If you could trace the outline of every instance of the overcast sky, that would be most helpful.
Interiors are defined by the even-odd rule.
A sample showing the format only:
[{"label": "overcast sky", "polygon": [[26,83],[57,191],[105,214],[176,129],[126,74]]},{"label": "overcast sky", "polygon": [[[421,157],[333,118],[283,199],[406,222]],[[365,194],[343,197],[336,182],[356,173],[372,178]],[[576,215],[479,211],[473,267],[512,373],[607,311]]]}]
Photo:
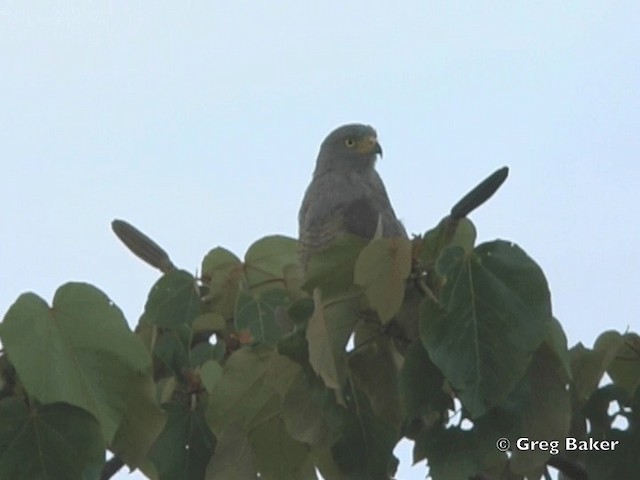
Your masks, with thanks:
[{"label": "overcast sky", "polygon": [[[385,155],[378,165],[395,209],[410,232],[422,233],[437,223],[466,191],[497,168],[508,164],[511,176],[493,199],[472,215],[482,241],[500,238],[517,242],[544,268],[552,292],[554,312],[567,331],[570,345],[580,341],[589,346],[604,329],[640,330],[640,231],[637,214],[640,197],[640,6],[637,1],[528,2],[374,1],[364,2],[198,1],[0,1],[0,226],[0,263],[2,270],[0,309],[4,313],[21,292],[33,291],[50,301],[57,287],[70,280],[91,282],[109,295],[134,326],[158,273],[132,256],[109,231],[112,218],[129,220],[165,247],[177,265],[195,272],[208,249],[222,244],[241,257],[252,242],[273,232],[296,237],[298,207],[312,171],[319,143],[332,128],[353,120],[376,126]],[[424,468],[408,469],[408,449],[401,449],[400,480],[424,478]]]}]

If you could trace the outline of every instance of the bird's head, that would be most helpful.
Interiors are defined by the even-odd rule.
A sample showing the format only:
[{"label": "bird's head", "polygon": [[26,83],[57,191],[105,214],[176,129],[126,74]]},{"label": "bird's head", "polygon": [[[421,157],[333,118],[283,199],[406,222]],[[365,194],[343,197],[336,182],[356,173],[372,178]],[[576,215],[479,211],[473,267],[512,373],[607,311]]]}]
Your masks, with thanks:
[{"label": "bird's head", "polygon": [[369,125],[357,124],[348,124],[337,128],[330,133],[321,144],[316,166],[316,174],[324,173],[328,171],[339,171],[343,172],[358,171],[365,171],[373,169],[378,155],[382,155],[382,149],[377,140],[377,135],[375,129]]}]

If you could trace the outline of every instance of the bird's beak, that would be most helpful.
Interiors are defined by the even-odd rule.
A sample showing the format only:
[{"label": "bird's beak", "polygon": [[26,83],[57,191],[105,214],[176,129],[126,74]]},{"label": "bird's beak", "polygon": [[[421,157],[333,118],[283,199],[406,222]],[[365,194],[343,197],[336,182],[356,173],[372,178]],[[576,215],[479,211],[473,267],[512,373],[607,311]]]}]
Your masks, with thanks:
[{"label": "bird's beak", "polygon": [[363,139],[360,146],[359,151],[365,154],[378,154],[381,156],[383,155],[383,151],[381,146],[377,140],[376,136],[368,136]]},{"label": "bird's beak", "polygon": [[381,146],[377,140],[376,139],[374,147],[374,151],[375,153],[380,155],[381,158],[383,155],[383,151]]}]

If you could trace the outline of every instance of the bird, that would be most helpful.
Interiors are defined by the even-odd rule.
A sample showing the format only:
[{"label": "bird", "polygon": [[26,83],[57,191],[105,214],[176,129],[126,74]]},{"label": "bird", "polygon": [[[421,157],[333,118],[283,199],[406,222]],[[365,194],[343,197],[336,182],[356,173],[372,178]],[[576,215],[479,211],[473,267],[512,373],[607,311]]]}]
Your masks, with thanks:
[{"label": "bird", "polygon": [[299,243],[298,260],[303,272],[306,271],[311,256],[326,249],[340,237],[348,233],[370,241],[377,233],[384,237],[408,237],[402,222],[397,218],[383,182],[375,168],[377,158],[383,154],[375,129],[369,125],[353,123],[337,127],[325,138],[320,147],[311,181],[305,192],[299,212]]}]

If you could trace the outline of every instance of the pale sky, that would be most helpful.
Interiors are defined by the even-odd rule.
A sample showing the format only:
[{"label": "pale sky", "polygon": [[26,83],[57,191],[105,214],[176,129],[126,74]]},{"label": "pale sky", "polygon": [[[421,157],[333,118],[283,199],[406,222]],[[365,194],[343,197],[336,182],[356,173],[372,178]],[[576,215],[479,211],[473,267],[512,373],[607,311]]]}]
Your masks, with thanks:
[{"label": "pale sky", "polygon": [[[511,167],[510,177],[493,199],[472,215],[482,242],[499,238],[515,241],[541,265],[550,283],[554,312],[565,328],[571,345],[582,340],[587,346],[605,329],[640,331],[640,232],[637,209],[640,198],[640,6],[637,1],[528,2],[374,1],[364,2],[198,1],[0,1],[0,226],[0,264],[3,269],[0,302],[3,314],[21,293],[32,290],[50,302],[57,287],[68,281],[87,281],[99,287],[120,307],[133,327],[158,273],[132,256],[110,232],[110,220],[120,217],[136,225],[165,247],[177,265],[195,272],[207,250],[220,244],[241,256],[252,242],[270,233],[297,236],[297,210],[312,171],[319,143],[332,128],[354,120],[376,126],[385,155],[378,165],[395,209],[410,232],[421,233],[435,225],[467,190],[503,164]],[[410,470],[408,448],[400,448],[399,480],[424,479],[424,466]]]}]

